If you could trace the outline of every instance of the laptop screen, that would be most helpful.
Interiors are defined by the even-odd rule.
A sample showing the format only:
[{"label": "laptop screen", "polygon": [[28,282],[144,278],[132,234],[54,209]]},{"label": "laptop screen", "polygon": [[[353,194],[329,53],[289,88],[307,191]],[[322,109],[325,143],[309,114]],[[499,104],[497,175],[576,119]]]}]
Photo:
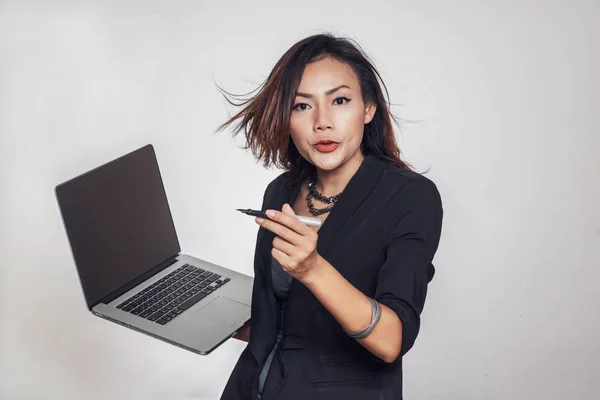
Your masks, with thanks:
[{"label": "laptop screen", "polygon": [[139,277],[163,262],[177,255],[180,248],[152,144],[141,148],[57,186],[56,195],[86,300],[90,309],[106,296]]}]

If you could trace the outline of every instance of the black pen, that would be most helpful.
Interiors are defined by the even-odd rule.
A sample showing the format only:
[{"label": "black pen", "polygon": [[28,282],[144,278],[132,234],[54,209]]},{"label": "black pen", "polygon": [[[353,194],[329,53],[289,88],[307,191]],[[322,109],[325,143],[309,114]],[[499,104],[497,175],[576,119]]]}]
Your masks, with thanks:
[{"label": "black pen", "polygon": [[[321,226],[322,221],[318,218],[314,218],[297,215],[289,215],[298,219],[307,225],[317,227]],[[263,218],[268,220],[268,217],[264,211],[248,209],[238,209],[236,210],[248,215]]]}]

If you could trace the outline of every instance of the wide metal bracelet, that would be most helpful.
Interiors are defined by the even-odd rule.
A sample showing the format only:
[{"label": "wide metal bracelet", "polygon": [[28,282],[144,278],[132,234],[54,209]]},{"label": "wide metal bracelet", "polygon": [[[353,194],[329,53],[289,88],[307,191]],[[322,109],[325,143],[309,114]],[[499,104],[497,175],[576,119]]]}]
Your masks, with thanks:
[{"label": "wide metal bracelet", "polygon": [[382,312],[381,305],[375,300],[369,297],[369,300],[371,304],[372,312],[372,319],[370,324],[365,328],[359,331],[345,331],[349,336],[353,338],[360,339],[367,337],[372,331],[380,320]]}]

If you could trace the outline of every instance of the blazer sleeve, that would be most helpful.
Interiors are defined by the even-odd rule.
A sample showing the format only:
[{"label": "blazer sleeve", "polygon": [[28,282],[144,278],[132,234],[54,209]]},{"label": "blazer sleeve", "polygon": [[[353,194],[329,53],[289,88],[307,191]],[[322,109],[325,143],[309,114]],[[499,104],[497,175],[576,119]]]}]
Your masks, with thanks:
[{"label": "blazer sleeve", "polygon": [[375,299],[395,312],[402,322],[402,342],[401,351],[394,363],[401,359],[413,346],[420,328],[420,315],[424,306],[428,284],[433,277],[434,269],[432,262],[440,240],[443,214],[441,197],[434,183],[427,178],[422,177],[409,180],[399,191],[397,199],[400,209],[398,220],[388,237],[385,260],[378,273]]}]

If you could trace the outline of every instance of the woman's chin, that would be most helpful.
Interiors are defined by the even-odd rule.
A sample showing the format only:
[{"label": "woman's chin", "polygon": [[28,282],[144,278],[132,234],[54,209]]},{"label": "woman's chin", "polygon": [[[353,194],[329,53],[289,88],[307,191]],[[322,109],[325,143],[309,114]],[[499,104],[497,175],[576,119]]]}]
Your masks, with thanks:
[{"label": "woman's chin", "polygon": [[315,166],[321,170],[325,171],[329,171],[334,170],[340,166],[343,162],[343,157],[338,154],[334,154],[330,153],[326,154],[320,153],[322,154],[316,154],[311,157],[311,163]]}]

